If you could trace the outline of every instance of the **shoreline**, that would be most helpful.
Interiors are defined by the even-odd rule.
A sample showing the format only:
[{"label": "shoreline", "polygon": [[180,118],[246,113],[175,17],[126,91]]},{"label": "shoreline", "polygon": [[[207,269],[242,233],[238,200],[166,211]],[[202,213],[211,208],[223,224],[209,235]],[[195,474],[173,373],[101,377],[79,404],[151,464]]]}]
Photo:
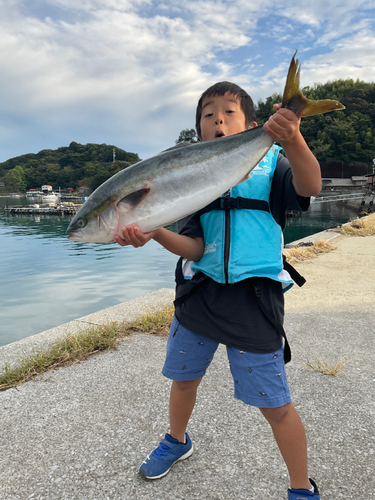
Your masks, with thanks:
[{"label": "shoreline", "polygon": [[[34,354],[40,350],[47,348],[53,343],[67,336],[82,332],[94,326],[98,326],[103,325],[112,321],[123,321],[124,319],[131,321],[144,312],[160,309],[166,305],[172,305],[174,298],[174,289],[166,288],[162,288],[128,301],[98,311],[63,324],[0,347],[0,371],[8,364],[10,368],[16,365],[19,358]],[[314,242],[320,239],[328,241],[336,241],[343,237],[335,230],[329,229],[314,234],[285,245],[286,249],[305,242]]]}]

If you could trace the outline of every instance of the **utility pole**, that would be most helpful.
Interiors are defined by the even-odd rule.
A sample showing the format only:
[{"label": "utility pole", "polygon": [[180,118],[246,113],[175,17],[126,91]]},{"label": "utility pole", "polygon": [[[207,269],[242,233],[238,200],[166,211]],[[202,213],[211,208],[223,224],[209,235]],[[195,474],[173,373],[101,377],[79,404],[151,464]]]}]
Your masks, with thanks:
[{"label": "utility pole", "polygon": [[114,147],[113,149],[113,162],[115,162],[116,155],[116,151]]}]

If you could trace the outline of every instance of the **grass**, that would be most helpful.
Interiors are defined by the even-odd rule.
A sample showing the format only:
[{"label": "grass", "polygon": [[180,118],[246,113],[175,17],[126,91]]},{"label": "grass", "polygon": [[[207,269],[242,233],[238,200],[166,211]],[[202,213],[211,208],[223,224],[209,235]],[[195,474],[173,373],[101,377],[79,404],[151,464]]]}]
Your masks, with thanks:
[{"label": "grass", "polygon": [[128,325],[127,331],[131,333],[141,333],[150,334],[167,337],[169,333],[169,328],[173,318],[174,310],[173,306],[166,306],[165,308],[159,311],[152,312],[148,312],[144,314]]},{"label": "grass", "polygon": [[307,363],[307,367],[313,370],[321,373],[325,375],[335,376],[339,376],[343,375],[343,369],[346,362],[341,359],[335,363],[331,364],[324,360],[318,360],[312,363]]},{"label": "grass", "polygon": [[51,347],[32,356],[20,359],[16,367],[10,367],[7,363],[0,377],[0,392],[19,385],[51,370],[81,362],[85,360],[90,356],[101,351],[116,349],[119,342],[123,339],[135,333],[142,333],[168,337],[169,327],[172,321],[174,309],[170,306],[166,306],[163,310],[145,313],[132,322],[117,322],[102,326],[69,336],[54,343]]},{"label": "grass", "polygon": [[288,262],[291,264],[302,261],[308,259],[314,258],[321,254],[329,252],[336,250],[336,247],[327,241],[321,239],[314,242],[311,246],[305,247],[296,247],[285,250],[285,254]]},{"label": "grass", "polygon": [[341,234],[352,236],[368,236],[375,235],[375,213],[370,215],[362,218],[358,218],[352,221],[341,228]]}]

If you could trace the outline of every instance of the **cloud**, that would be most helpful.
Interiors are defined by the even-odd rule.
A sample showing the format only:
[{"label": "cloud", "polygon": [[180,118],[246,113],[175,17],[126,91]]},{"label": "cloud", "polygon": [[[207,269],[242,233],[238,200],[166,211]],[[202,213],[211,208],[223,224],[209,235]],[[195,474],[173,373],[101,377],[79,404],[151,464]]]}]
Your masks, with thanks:
[{"label": "cloud", "polygon": [[[78,2],[71,0],[36,0],[32,3],[19,0],[4,0],[0,6],[0,81],[2,126],[9,131],[0,138],[0,161],[19,154],[67,145],[72,139],[78,142],[106,142],[140,154],[143,158],[171,145],[182,129],[193,126],[195,104],[202,91],[216,81],[224,79],[232,80],[246,88],[256,100],[282,90],[290,58],[297,47],[302,64],[302,80],[304,85],[340,78],[375,80],[374,22],[375,12],[374,1],[366,2],[360,1],[354,10],[350,1],[314,2],[287,0],[279,5],[270,0],[261,0],[256,4],[243,0],[217,2],[196,0],[183,4],[174,0],[159,4],[151,0],[85,0]],[[17,142],[8,138],[17,136]]]},{"label": "cloud", "polygon": [[314,57],[305,64],[302,82],[305,85],[312,85],[312,82],[326,82],[330,80],[341,79],[359,79],[365,81],[375,81],[375,65],[369,66],[369,60],[374,63],[375,45],[375,39],[372,33],[366,29],[356,34],[349,39],[341,40],[330,54],[321,55]]}]

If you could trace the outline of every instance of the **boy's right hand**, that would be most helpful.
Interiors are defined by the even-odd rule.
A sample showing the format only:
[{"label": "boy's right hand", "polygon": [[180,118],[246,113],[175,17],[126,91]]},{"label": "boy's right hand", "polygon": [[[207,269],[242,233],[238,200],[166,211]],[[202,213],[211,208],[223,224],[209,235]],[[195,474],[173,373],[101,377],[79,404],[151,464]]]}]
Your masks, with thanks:
[{"label": "boy's right hand", "polygon": [[144,233],[136,226],[131,224],[121,228],[122,236],[118,235],[113,236],[115,240],[119,245],[124,246],[131,245],[136,248],[144,246],[148,241],[153,238],[157,231],[155,230],[150,232]]},{"label": "boy's right hand", "polygon": [[281,107],[281,104],[274,104],[274,108],[277,112],[269,117],[268,121],[264,125],[265,132],[271,137],[274,142],[278,142],[283,146],[288,142],[296,138],[297,135],[300,135],[300,119],[291,110]]}]

